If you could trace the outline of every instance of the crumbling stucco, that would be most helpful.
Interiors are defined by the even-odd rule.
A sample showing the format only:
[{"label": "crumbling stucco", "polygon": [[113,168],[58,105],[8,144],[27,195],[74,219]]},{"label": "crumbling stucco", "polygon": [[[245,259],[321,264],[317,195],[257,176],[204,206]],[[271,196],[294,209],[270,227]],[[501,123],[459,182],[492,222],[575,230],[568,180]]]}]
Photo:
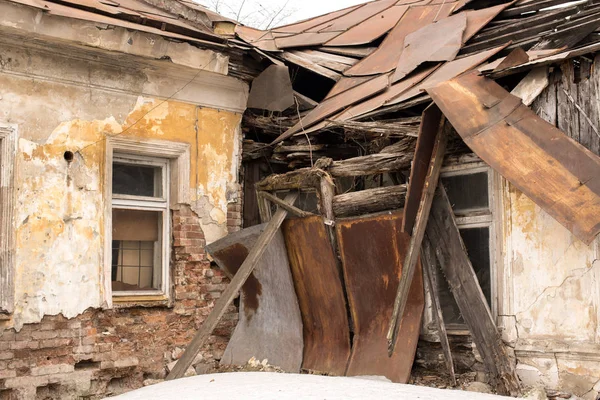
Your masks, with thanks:
[{"label": "crumbling stucco", "polygon": [[[101,307],[105,302],[102,284],[105,239],[104,224],[105,186],[104,166],[107,135],[178,142],[190,144],[190,190],[188,199],[184,199],[201,219],[207,243],[227,234],[227,203],[235,200],[238,190],[237,171],[239,151],[241,113],[206,107],[213,104],[224,104],[231,110],[238,110],[247,96],[247,86],[233,79],[206,72],[196,73],[184,93],[176,91],[190,75],[187,70],[181,70],[172,78],[157,71],[150,71],[111,62],[110,56],[101,63],[93,62],[87,52],[80,61],[72,51],[67,58],[54,54],[48,49],[19,49],[0,40],[0,52],[6,62],[0,68],[0,119],[20,127],[15,173],[16,212],[15,311],[12,319],[2,326],[19,328],[25,323],[39,322],[43,316],[61,314],[68,318],[74,317],[90,307]],[[66,150],[75,153],[73,161],[69,164],[64,157]],[[156,96],[139,95],[147,92],[160,94]],[[167,94],[171,98],[160,97],[161,93]]]},{"label": "crumbling stucco", "polygon": [[500,319],[504,330],[502,337],[514,347],[518,361],[517,370],[524,383],[531,386],[540,385],[569,392],[587,399],[596,399],[598,395],[600,371],[600,247],[598,239],[589,246],[580,241],[517,189],[507,183],[504,198],[504,272],[505,298],[501,299],[505,313]]}]

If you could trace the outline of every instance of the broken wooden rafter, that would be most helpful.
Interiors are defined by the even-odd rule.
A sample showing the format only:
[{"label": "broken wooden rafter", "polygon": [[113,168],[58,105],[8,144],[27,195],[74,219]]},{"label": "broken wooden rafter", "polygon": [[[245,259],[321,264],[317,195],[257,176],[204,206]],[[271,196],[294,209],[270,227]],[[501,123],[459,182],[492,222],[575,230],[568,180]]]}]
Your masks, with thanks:
[{"label": "broken wooden rafter", "polygon": [[392,138],[397,137],[403,137],[408,136],[417,137],[418,130],[418,126],[420,122],[420,116],[393,120],[369,121],[365,122],[344,120],[340,121],[328,120],[327,130],[334,128],[343,128],[345,137],[348,138],[359,138],[368,140],[383,136]]},{"label": "broken wooden rafter", "polygon": [[335,177],[348,177],[380,174],[382,173],[403,170],[409,168],[413,157],[413,152],[401,152],[399,153],[382,153],[374,154],[337,161],[333,161],[328,168],[328,172]]},{"label": "broken wooden rafter", "polygon": [[301,217],[305,217],[310,216],[315,214],[302,210],[286,202],[282,199],[268,192],[261,191],[257,194],[259,198],[263,198],[278,206],[279,206],[286,210],[292,214]]},{"label": "broken wooden rafter", "polygon": [[494,321],[469,258],[456,223],[453,211],[445,191],[440,184],[435,194],[426,230],[426,239],[434,250],[439,264],[446,278],[464,320],[471,334],[485,366],[490,374],[497,392],[504,395],[518,396],[521,391],[520,385],[514,369],[514,362],[510,360]]},{"label": "broken wooden rafter", "polygon": [[[410,243],[404,260],[402,273],[394,305],[392,316],[387,335],[389,356],[393,354],[398,337],[399,326],[407,304],[409,292],[416,268],[435,189],[437,185],[445,152],[447,136],[445,119],[436,107],[430,108],[431,112],[425,111],[421,127],[419,141],[416,152],[415,164],[421,161],[420,155],[431,154],[427,162],[427,173],[423,180],[421,192],[419,197],[418,210],[414,218],[414,227],[407,231],[406,226],[411,227],[411,221],[407,222],[406,218],[412,218],[412,212],[405,206],[403,226],[405,232],[412,232]],[[420,192],[414,191],[409,187],[409,199]],[[433,144],[428,136],[435,137]],[[414,177],[410,185],[414,185]],[[434,128],[437,121],[437,129]],[[433,145],[430,151],[431,143]]]},{"label": "broken wooden rafter", "polygon": [[437,266],[435,256],[431,245],[424,237],[422,249],[422,262],[424,279],[427,283],[432,303],[434,318],[436,325],[447,368],[450,376],[452,385],[456,387],[456,379],[452,355],[448,339],[445,322],[444,322],[438,290],[436,271]]},{"label": "broken wooden rafter", "polygon": [[[264,252],[267,246],[271,241],[289,212],[283,208],[279,208],[273,217],[259,237],[253,247],[235,275],[220,296],[211,312],[204,322],[195,336],[173,368],[165,380],[171,380],[181,378],[192,364],[198,353],[217,325],[224,314],[228,306],[237,295],[251,273]],[[287,195],[284,201],[289,204],[292,204],[298,196],[298,192],[294,192]]]},{"label": "broken wooden rafter", "polygon": [[333,211],[336,217],[342,217],[355,216],[385,211],[401,209],[404,205],[406,190],[406,185],[396,185],[359,191],[351,192],[335,196],[333,199]]}]

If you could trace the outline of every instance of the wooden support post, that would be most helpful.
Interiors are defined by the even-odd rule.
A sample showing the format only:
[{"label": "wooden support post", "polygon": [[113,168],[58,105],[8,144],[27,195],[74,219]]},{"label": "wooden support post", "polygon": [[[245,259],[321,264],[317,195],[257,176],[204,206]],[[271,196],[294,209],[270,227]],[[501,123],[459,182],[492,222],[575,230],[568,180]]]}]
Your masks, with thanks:
[{"label": "wooden support post", "polygon": [[[218,299],[212,311],[201,327],[192,341],[186,348],[183,354],[165,380],[171,380],[183,377],[188,368],[191,366],[200,349],[214,329],[224,314],[226,309],[244,284],[264,252],[267,246],[271,241],[287,215],[288,211],[282,208],[278,209],[265,229],[257,240],[254,246],[229,284]],[[292,204],[298,196],[298,192],[294,192],[287,195],[284,201],[289,204]]]},{"label": "wooden support post", "polygon": [[294,206],[287,203],[282,199],[268,192],[262,191],[258,193],[258,197],[263,198],[281,207],[291,213],[299,217],[305,217],[310,216],[315,214],[302,210]]},{"label": "wooden support post", "polygon": [[272,215],[271,205],[268,200],[259,194],[262,192],[257,190],[256,195],[259,212],[261,223],[265,223],[272,219]]},{"label": "wooden support post", "polygon": [[445,191],[441,184],[436,191],[426,232],[429,242],[434,244],[435,253],[440,266],[448,282],[465,323],[469,329],[486,368],[491,375],[498,394],[516,396],[520,395],[521,390],[513,363],[510,359],[495,324],[488,305],[468,256],[457,226],[452,208]]},{"label": "wooden support post", "polygon": [[437,291],[436,260],[431,244],[425,236],[423,243],[422,250],[422,262],[424,278],[428,285],[432,303],[433,311],[441,344],[449,374],[450,374],[452,385],[456,387],[456,380],[452,356],[447,334],[445,323],[443,319],[442,311],[439,297]]},{"label": "wooden support post", "polygon": [[[388,332],[387,336],[388,344],[388,352],[390,356],[393,352],[397,337],[401,319],[404,313],[408,297],[409,290],[413,279],[428,218],[435,189],[437,185],[446,147],[447,136],[445,130],[445,118],[441,117],[439,124],[437,134],[424,183],[423,190],[415,220],[415,224],[412,233],[411,239],[403,265],[400,281]],[[415,159],[415,163],[419,161]]]},{"label": "wooden support post", "polygon": [[334,251],[334,254],[338,255],[337,240],[335,232],[335,218],[333,210],[333,199],[335,195],[335,185],[330,176],[326,175],[320,178],[319,193],[319,207],[329,234],[330,242]]}]

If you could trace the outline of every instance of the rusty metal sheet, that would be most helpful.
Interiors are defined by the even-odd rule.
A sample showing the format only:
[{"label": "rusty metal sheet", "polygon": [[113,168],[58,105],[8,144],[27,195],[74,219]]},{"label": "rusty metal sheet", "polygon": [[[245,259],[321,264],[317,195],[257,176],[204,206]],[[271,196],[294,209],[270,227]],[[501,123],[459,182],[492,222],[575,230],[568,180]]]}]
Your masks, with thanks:
[{"label": "rusty metal sheet", "polygon": [[358,104],[354,105],[332,119],[338,121],[342,121],[352,119],[383,106],[391,99],[413,88],[435,71],[438,66],[432,66],[414,74],[398,82],[382,93]]},{"label": "rusty metal sheet", "polygon": [[390,72],[395,68],[398,63],[406,36],[435,21],[440,20],[448,16],[456,5],[456,1],[438,5],[411,5],[410,7],[392,30],[388,34],[377,50],[346,71],[344,75],[351,76],[357,76],[379,74]]},{"label": "rusty metal sheet", "polygon": [[[241,291],[239,320],[221,360],[223,365],[245,365],[250,358],[255,357],[260,360],[268,359],[270,364],[277,366],[288,372],[299,372],[301,367],[303,347],[302,320],[289,266],[285,244],[282,233],[278,231],[259,260],[257,265],[244,284]],[[223,270],[230,276],[234,276],[266,226],[262,224],[233,233],[207,246],[206,250]]]},{"label": "rusty metal sheet", "polygon": [[448,61],[454,60],[461,48],[463,43],[463,33],[466,29],[467,23],[466,13],[464,12],[445,18],[438,22],[427,25],[416,31],[407,35],[404,41],[402,51],[392,81],[395,82],[405,77],[414,70],[421,64],[425,62]]},{"label": "rusty metal sheet", "polygon": [[373,77],[367,76],[363,77],[342,77],[334,86],[330,91],[325,99],[330,98],[351,88],[363,83],[368,80],[373,79]]},{"label": "rusty metal sheet", "polygon": [[339,95],[335,96],[323,101],[309,113],[300,121],[277,138],[272,144],[274,144],[284,140],[296,133],[317,123],[348,106],[353,104],[361,100],[384,90],[389,85],[389,75],[385,74],[368,81],[360,84],[346,91]]},{"label": "rusty metal sheet", "polygon": [[323,44],[342,33],[342,31],[338,32],[305,32],[290,36],[283,37],[274,39],[278,48],[281,49],[296,47],[318,46]]},{"label": "rusty metal sheet", "polygon": [[294,93],[287,66],[271,65],[261,73],[258,77],[253,80],[247,104],[248,108],[255,108],[279,112],[283,111],[294,104]]},{"label": "rusty metal sheet", "polygon": [[361,23],[348,29],[347,31],[327,42],[324,46],[339,46],[362,45],[370,43],[382,36],[394,27],[408,9],[408,6],[401,6],[395,5],[365,20]]},{"label": "rusty metal sheet", "polygon": [[495,55],[506,47],[508,43],[493,49],[455,60],[444,64],[436,70],[421,83],[417,86],[387,101],[384,105],[391,105],[400,103],[410,99],[418,95],[423,91],[440,83],[453,78],[476,67]]},{"label": "rusty metal sheet", "polygon": [[492,7],[485,8],[478,10],[473,10],[465,11],[467,18],[467,27],[464,32],[463,37],[463,43],[465,43],[486,26],[501,12],[515,2],[511,2]]},{"label": "rusty metal sheet", "polygon": [[273,31],[277,32],[290,33],[299,33],[307,31],[316,26],[343,16],[361,7],[363,5],[361,4],[349,7],[339,10],[335,11],[319,16],[294,23],[274,28]]},{"label": "rusty metal sheet", "polygon": [[311,31],[326,32],[332,31],[343,32],[356,25],[362,24],[362,22],[376,14],[394,5],[398,0],[379,0],[376,1],[365,3],[358,8],[340,17],[316,26],[310,29]]},{"label": "rusty metal sheet", "polygon": [[283,222],[283,230],[293,277],[302,316],[304,331],[304,355],[302,369],[335,375],[344,375],[350,354],[349,326],[342,284],[337,264],[322,217],[312,216],[304,218],[290,219]]},{"label": "rusty metal sheet", "polygon": [[482,159],[577,237],[588,244],[600,233],[600,158],[541,118],[495,82],[475,73],[466,74],[432,88],[427,91],[470,148]]},{"label": "rusty metal sheet", "polygon": [[353,346],[347,372],[347,376],[368,375],[385,376],[394,382],[407,383],[410,376],[420,331],[422,314],[424,307],[424,293],[420,263],[410,289],[408,303],[400,326],[398,346],[392,357],[388,356],[386,335],[396,293],[403,268],[402,266],[411,237],[401,231],[402,212],[371,217],[339,220],[336,228],[346,287],[354,328]]}]

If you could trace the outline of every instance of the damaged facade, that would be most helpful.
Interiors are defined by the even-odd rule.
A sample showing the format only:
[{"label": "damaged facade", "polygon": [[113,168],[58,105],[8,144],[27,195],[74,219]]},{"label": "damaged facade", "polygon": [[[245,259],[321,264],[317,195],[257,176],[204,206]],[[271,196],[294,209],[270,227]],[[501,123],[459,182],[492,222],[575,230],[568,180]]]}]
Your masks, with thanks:
[{"label": "damaged facade", "polygon": [[[484,371],[500,393],[519,394],[519,386],[539,386],[595,400],[600,393],[600,261],[598,181],[600,142],[600,6],[594,1],[375,1],[268,31],[247,28],[184,1],[68,2],[11,0],[0,2],[0,129],[1,197],[0,389],[2,396],[28,399],[113,395],[171,375],[210,371],[216,364],[243,364],[252,354],[290,372],[306,370],[335,375],[383,375],[396,382],[407,382],[413,363],[430,366],[450,360],[451,369]],[[386,337],[398,287],[406,287],[391,358]],[[454,297],[461,293],[480,303],[481,326]],[[223,237],[243,227],[269,221],[274,226]],[[472,270],[477,278],[460,289],[453,282]],[[433,194],[440,181],[453,209],[444,215],[445,195]],[[445,236],[438,227],[448,221],[461,235]],[[240,311],[229,303],[241,287]],[[446,331],[454,354],[438,352],[447,342]],[[465,247],[469,259],[447,249]],[[402,283],[411,268],[415,277]],[[219,266],[209,262],[204,246]]]},{"label": "damaged facade", "polygon": [[[241,118],[246,106],[249,74],[240,70],[243,53],[212,32],[213,14],[189,8],[199,19],[184,23],[175,10],[162,9],[145,2],[92,4],[4,1],[0,3],[0,114],[2,153],[2,270],[0,338],[0,389],[3,398],[64,398],[80,396],[100,397],[142,386],[143,380],[164,378],[166,365],[176,359],[226,282],[223,273],[211,267],[204,254],[204,245],[240,228],[240,186],[238,181],[241,147]],[[198,360],[208,367],[221,355],[237,316],[231,312]]]}]

